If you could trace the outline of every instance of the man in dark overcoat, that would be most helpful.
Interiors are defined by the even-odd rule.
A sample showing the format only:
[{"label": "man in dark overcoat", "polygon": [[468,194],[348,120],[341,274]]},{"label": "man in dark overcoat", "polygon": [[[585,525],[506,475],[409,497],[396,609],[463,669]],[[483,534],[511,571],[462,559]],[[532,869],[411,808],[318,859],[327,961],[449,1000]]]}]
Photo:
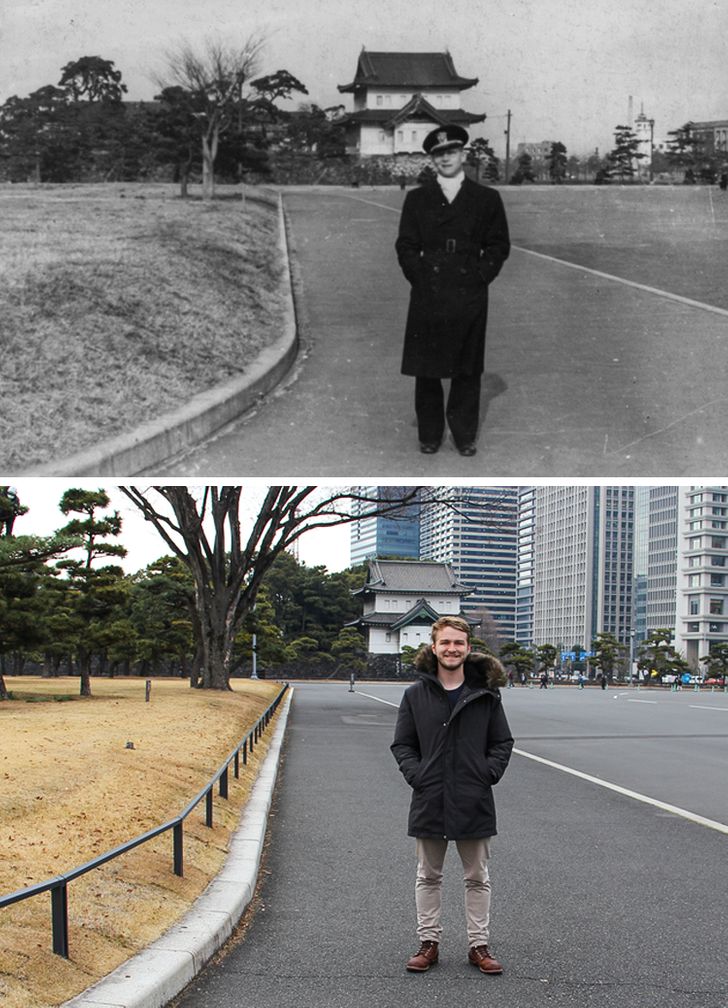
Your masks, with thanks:
[{"label": "man in dark overcoat", "polygon": [[441,892],[444,859],[449,842],[454,841],[463,867],[469,962],[485,974],[502,974],[503,968],[489,948],[490,896],[491,889],[488,865],[491,838],[496,834],[496,815],[492,789],[506,770],[514,743],[503,708],[499,687],[507,681],[502,664],[494,656],[470,652],[470,625],[458,616],[442,616],[432,627],[432,646],[423,646],[414,659],[420,680],[406,689],[399,708],[392,749],[400,769],[412,791],[407,832],[417,840],[417,871],[415,889],[419,949],[405,965],[409,972],[425,972],[438,962],[441,933]]},{"label": "man in dark overcoat", "polygon": [[[489,284],[495,279],[510,251],[508,226],[501,197],[495,189],[477,184],[464,176],[463,167],[468,133],[460,127],[451,125],[430,131],[422,146],[431,156],[438,178],[409,192],[403,205],[396,248],[399,263],[411,289],[401,373],[415,376],[415,403],[421,452],[429,454],[438,451],[444,435],[446,419],[459,453],[468,456],[475,455],[479,418],[480,390],[483,370]],[[452,379],[446,408],[442,379]]]}]

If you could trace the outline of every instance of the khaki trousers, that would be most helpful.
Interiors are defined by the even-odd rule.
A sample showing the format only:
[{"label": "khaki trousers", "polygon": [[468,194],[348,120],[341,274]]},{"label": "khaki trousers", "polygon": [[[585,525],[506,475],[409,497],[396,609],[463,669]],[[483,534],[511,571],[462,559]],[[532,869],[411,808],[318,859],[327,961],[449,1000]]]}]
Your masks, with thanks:
[{"label": "khaki trousers", "polygon": [[[491,887],[487,861],[491,857],[488,838],[454,841],[462,864],[465,887],[465,907],[468,943],[470,948],[489,943],[489,930]],[[417,917],[417,934],[420,941],[440,941],[442,932],[441,921],[441,895],[444,861],[448,844],[446,839],[417,838],[417,871],[415,889]]]}]

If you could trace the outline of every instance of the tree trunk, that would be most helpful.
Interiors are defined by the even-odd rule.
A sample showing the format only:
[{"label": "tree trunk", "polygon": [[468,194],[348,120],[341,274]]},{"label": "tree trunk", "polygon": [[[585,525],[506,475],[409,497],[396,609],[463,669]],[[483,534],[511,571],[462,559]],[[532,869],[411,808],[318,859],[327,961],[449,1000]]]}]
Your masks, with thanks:
[{"label": "tree trunk", "polygon": [[191,156],[180,168],[180,175],[179,179],[180,187],[180,197],[183,199],[187,199],[189,195],[188,189],[191,166]]},{"label": "tree trunk", "polygon": [[204,599],[201,623],[202,677],[202,688],[226,690],[230,688],[229,680],[232,662],[232,654],[234,633],[231,635],[227,613],[219,611],[222,607],[215,598]]},{"label": "tree trunk", "polygon": [[85,697],[91,696],[90,669],[90,653],[84,648],[79,646],[78,653],[78,666],[80,677],[80,696]]},{"label": "tree trunk", "polygon": [[191,688],[198,688],[202,669],[203,658],[201,646],[198,638],[196,645],[189,676]]},{"label": "tree trunk", "polygon": [[202,178],[202,192],[203,200],[211,200],[214,195],[214,162],[206,138],[203,138],[203,155]]},{"label": "tree trunk", "polygon": [[0,701],[10,699],[9,695],[2,672],[0,670]]},{"label": "tree trunk", "polygon": [[203,135],[202,140],[202,157],[203,161],[202,184],[202,194],[204,200],[210,200],[214,197],[215,189],[215,184],[214,167],[217,154],[218,144],[218,133],[217,128],[213,128],[208,134]]}]

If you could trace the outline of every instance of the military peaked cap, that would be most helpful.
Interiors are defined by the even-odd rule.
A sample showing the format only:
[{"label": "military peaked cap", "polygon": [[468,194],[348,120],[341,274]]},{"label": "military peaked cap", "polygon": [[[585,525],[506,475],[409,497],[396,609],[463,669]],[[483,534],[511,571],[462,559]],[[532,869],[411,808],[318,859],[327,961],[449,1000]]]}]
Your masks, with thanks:
[{"label": "military peaked cap", "polygon": [[427,134],[423,142],[423,150],[429,154],[434,154],[448,149],[465,147],[469,140],[469,135],[465,129],[456,125],[439,126]]}]

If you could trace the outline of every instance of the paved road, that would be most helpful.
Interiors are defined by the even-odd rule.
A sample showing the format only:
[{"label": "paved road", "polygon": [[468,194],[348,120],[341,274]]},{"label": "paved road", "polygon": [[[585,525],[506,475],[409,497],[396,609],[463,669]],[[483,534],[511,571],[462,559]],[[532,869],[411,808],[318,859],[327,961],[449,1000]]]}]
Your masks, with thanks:
[{"label": "paved road", "polygon": [[[726,340],[728,312],[665,297],[680,286],[665,260],[664,294],[650,290],[651,273],[638,285],[573,266],[528,247],[529,214],[522,214],[515,230],[520,243],[492,289],[486,358],[485,407],[477,457],[463,460],[449,443],[432,458],[419,454],[412,403],[413,381],[398,374],[408,289],[395,263],[393,248],[402,196],[399,191],[293,190],[285,195],[294,258],[300,281],[298,304],[306,348],[291,380],[250,414],[204,445],[154,470],[161,475],[299,476],[384,477],[518,477],[693,476],[719,468],[724,461]],[[599,242],[587,248],[592,266],[599,267]],[[570,245],[562,255],[577,256]]]},{"label": "paved road", "polygon": [[[728,986],[721,949],[726,899],[726,835],[516,754],[497,792],[500,827],[494,858],[493,945],[507,972],[500,978],[484,977],[466,963],[461,888],[454,854],[446,862],[444,935],[441,964],[427,975],[407,975],[402,964],[413,949],[413,842],[405,836],[408,791],[388,751],[402,687],[361,684],[353,694],[344,684],[297,685],[274,812],[261,906],[243,937],[218,964],[207,969],[175,1003],[180,1008],[229,1008],[233,1006],[343,1008],[468,1004],[484,998],[492,1008],[534,1008],[546,1005],[611,1008],[726,1008]],[[725,787],[728,699],[721,695],[661,694],[657,703],[635,703],[642,695],[597,690],[507,690],[505,702],[519,750],[565,764],[713,819],[728,822]]]}]

